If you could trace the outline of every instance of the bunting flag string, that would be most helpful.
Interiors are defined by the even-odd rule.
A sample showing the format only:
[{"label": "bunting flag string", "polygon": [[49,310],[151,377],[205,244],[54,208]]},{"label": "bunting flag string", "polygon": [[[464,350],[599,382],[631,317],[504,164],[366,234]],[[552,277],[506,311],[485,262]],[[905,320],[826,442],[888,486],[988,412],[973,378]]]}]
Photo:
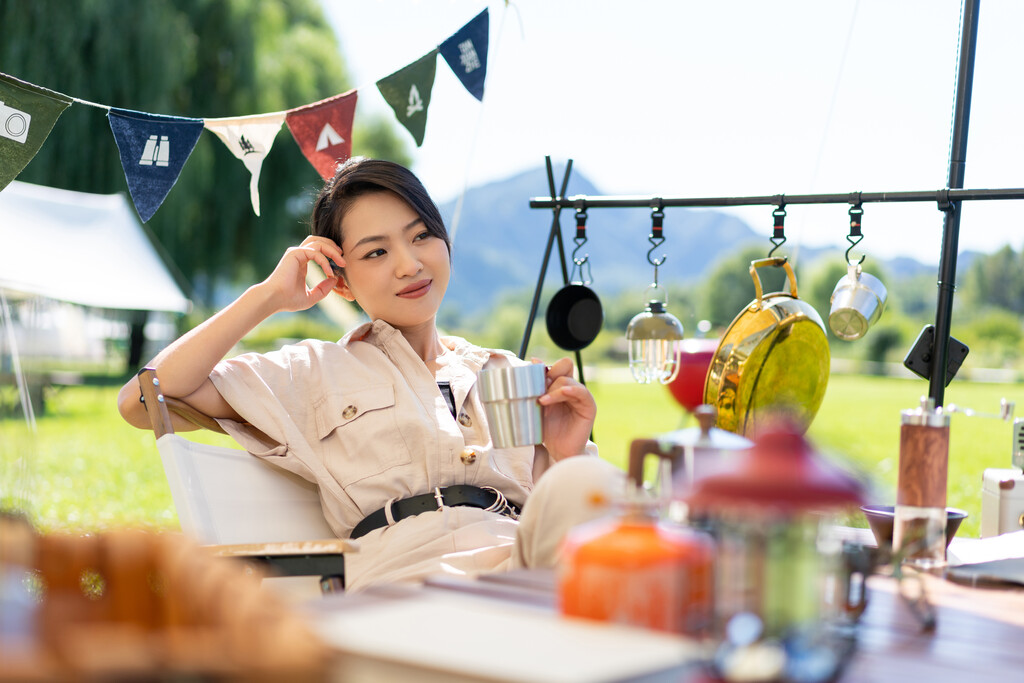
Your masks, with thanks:
[{"label": "bunting flag string", "polygon": [[71,103],[71,98],[64,95],[20,80],[0,73],[0,191],[18,175],[37,153],[59,117]]},{"label": "bunting flag string", "polygon": [[385,100],[393,109],[398,120],[412,135],[418,147],[422,145],[425,133],[427,113],[436,72],[436,65],[438,50],[435,49],[415,62],[377,82],[377,86]]},{"label": "bunting flag string", "polygon": [[[189,118],[121,109],[76,98],[0,73],[0,190],[16,178],[38,152],[63,111],[73,103],[105,109],[133,203],[142,221],[147,222],[157,211],[176,182],[205,127],[217,136],[250,173],[250,199],[256,216],[261,215],[258,186],[262,166],[284,122],[305,157],[325,180],[332,178],[338,165],[351,157],[353,127],[359,88],[287,111],[226,118]],[[489,13],[486,8],[436,48],[405,67],[377,81],[376,86],[401,123],[413,137],[418,147],[422,146],[439,53],[463,85],[477,99],[482,101],[487,70]]]},{"label": "bunting flag string", "polygon": [[357,100],[357,90],[352,91],[289,111],[286,115],[285,122],[304,155],[326,181],[335,175],[337,165],[350,157],[352,144],[351,140],[355,108]]},{"label": "bunting flag string", "polygon": [[440,53],[467,90],[477,99],[483,101],[488,49],[489,23],[489,12],[485,9],[473,19],[439,46]]},{"label": "bunting flag string", "polygon": [[278,112],[260,116],[205,119],[205,127],[221,139],[234,156],[240,160],[251,174],[250,187],[250,199],[256,216],[260,216],[260,205],[258,185],[262,165],[285,119],[286,113]]},{"label": "bunting flag string", "polygon": [[111,108],[108,117],[132,199],[141,220],[145,223],[153,216],[177,180],[203,129],[203,119],[168,116]]}]

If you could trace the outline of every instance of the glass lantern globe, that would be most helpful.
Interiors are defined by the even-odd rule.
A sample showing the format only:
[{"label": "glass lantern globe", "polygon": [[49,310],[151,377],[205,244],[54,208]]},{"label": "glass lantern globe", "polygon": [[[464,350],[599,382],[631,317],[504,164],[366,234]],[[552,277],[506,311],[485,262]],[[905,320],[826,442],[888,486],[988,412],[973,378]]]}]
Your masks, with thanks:
[{"label": "glass lantern globe", "polygon": [[627,326],[626,337],[629,344],[629,366],[634,379],[639,383],[651,383],[658,382],[666,385],[675,379],[680,369],[679,359],[680,345],[683,339],[684,331],[682,324],[675,316],[666,311],[666,301],[650,298],[644,311],[634,316]]}]

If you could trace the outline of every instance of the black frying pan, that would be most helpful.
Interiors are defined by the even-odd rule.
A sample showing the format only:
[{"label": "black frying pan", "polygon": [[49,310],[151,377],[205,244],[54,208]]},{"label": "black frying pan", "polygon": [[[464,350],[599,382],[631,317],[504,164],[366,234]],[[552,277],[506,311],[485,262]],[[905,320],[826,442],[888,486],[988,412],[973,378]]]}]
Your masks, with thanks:
[{"label": "black frying pan", "polygon": [[591,344],[599,333],[603,323],[603,311],[599,298],[593,290],[583,284],[570,284],[565,286],[556,293],[547,307],[546,322],[549,336],[556,345],[565,350],[577,351]]}]

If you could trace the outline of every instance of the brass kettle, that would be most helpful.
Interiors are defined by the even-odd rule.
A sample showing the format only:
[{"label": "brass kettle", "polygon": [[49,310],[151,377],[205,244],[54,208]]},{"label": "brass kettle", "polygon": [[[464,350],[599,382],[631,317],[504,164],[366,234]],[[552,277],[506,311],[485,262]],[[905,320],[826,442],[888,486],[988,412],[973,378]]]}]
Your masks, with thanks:
[{"label": "brass kettle", "polygon": [[[829,346],[822,318],[809,303],[798,298],[795,273],[785,257],[775,257],[751,261],[750,270],[757,296],[732,322],[722,337],[708,370],[704,388],[704,402],[717,407],[716,427],[752,438],[761,424],[772,415],[784,414],[802,433],[809,427],[823,400],[830,371]],[[757,269],[764,266],[783,267],[786,272],[790,291],[763,294]]]}]

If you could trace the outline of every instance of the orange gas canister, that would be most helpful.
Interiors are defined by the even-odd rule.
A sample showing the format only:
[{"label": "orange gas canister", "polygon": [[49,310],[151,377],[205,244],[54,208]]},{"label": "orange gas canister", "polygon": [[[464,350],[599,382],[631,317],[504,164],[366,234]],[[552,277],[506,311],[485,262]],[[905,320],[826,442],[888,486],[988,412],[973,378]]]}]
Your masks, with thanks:
[{"label": "orange gas canister", "polygon": [[709,537],[697,531],[659,522],[649,513],[634,509],[623,516],[597,520],[575,528],[566,538],[559,575],[560,608],[564,615],[626,624],[688,635],[701,635],[706,632],[711,618],[713,545]]}]

